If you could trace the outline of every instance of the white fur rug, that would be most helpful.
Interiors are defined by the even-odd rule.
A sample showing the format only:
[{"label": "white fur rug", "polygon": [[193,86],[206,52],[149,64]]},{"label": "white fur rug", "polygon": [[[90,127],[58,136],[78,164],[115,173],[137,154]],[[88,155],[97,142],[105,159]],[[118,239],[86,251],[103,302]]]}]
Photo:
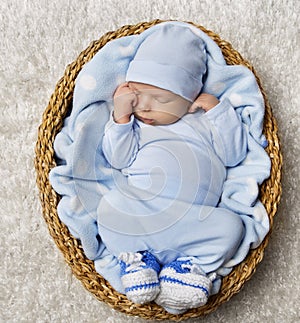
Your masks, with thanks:
[{"label": "white fur rug", "polygon": [[95,299],[71,273],[62,256],[52,240],[42,216],[35,181],[35,173],[33,163],[35,142],[41,117],[56,83],[63,74],[66,65],[76,59],[77,55],[93,40],[97,39],[107,31],[114,30],[126,24],[135,24],[141,21],[149,21],[156,18],[192,21],[214,31],[230,43],[247,59],[252,63],[261,78],[279,125],[284,161],[283,193],[272,236],[263,261],[252,278],[239,293],[215,312],[204,319],[195,319],[188,322],[277,322],[292,323],[299,322],[299,232],[300,196],[299,171],[300,39],[299,20],[300,2],[296,0],[233,0],[199,1],[195,0],[117,1],[92,0],[86,1],[56,0],[49,1],[19,0],[1,0],[0,7],[0,126],[1,141],[0,194],[1,269],[0,322],[145,322],[139,318],[127,317]]}]

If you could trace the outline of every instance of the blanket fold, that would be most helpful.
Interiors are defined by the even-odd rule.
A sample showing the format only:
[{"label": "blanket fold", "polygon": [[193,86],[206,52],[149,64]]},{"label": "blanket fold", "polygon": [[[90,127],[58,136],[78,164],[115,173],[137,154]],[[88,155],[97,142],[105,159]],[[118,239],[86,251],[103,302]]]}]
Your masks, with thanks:
[{"label": "blanket fold", "polygon": [[221,99],[228,99],[241,118],[247,130],[248,140],[248,151],[246,159],[238,165],[228,169],[220,204],[220,207],[230,210],[240,215],[245,227],[245,236],[239,248],[230,261],[218,270],[219,275],[227,275],[233,267],[245,258],[250,248],[256,248],[262,241],[269,230],[268,216],[262,203],[258,200],[259,186],[270,174],[270,160],[264,149],[267,143],[263,134],[264,102],[253,72],[243,66],[228,66],[219,47],[209,36],[191,24],[179,22],[165,22],[150,28],[139,35],[128,36],[111,41],[101,48],[91,61],[85,65],[77,77],[73,100],[73,106],[70,116],[66,118],[61,132],[56,136],[54,147],[57,159],[57,165],[50,173],[50,180],[55,191],[63,197],[58,206],[58,214],[62,222],[66,224],[73,235],[81,241],[86,256],[95,262],[96,269],[118,292],[124,292],[120,279],[118,262],[102,242],[97,229],[97,209],[103,197],[115,188],[116,183],[126,186],[122,174],[109,166],[102,152],[102,139],[105,125],[109,118],[112,107],[113,94],[117,86],[124,82],[127,69],[139,46],[146,38],[163,25],[170,24],[190,29],[205,42],[207,55],[207,70],[202,91],[212,94]]}]

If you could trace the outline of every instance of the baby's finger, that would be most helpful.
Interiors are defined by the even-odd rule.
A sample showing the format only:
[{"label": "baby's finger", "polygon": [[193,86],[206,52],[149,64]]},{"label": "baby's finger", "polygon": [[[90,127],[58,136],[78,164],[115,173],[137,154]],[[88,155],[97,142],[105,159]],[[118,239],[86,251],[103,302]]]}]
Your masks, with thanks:
[{"label": "baby's finger", "polygon": [[189,109],[189,113],[193,113],[202,108],[201,107],[199,104],[200,103],[195,101],[190,107]]}]

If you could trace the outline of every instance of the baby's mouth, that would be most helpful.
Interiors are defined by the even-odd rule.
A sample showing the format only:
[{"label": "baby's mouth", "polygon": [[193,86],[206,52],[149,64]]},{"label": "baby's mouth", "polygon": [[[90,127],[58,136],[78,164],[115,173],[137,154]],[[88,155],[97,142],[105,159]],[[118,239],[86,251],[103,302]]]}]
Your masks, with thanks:
[{"label": "baby's mouth", "polygon": [[154,122],[154,120],[149,118],[145,118],[140,116],[138,116],[138,119],[147,124],[153,124]]},{"label": "baby's mouth", "polygon": [[144,123],[147,124],[152,124],[154,123],[154,119],[150,118],[143,117],[139,115],[135,114],[135,115],[137,118],[138,119]]}]

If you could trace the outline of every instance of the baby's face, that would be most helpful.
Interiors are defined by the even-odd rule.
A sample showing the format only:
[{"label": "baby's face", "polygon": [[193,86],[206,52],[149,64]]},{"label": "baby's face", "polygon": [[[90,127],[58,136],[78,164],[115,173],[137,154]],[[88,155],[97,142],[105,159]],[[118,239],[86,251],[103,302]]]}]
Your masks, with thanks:
[{"label": "baby's face", "polygon": [[136,118],[147,124],[154,125],[166,125],[171,124],[179,120],[182,116],[186,114],[191,104],[189,101],[167,90],[162,89],[154,86],[141,83],[133,82],[129,82],[129,88],[135,93],[137,98],[135,106],[133,108],[134,114]]}]

